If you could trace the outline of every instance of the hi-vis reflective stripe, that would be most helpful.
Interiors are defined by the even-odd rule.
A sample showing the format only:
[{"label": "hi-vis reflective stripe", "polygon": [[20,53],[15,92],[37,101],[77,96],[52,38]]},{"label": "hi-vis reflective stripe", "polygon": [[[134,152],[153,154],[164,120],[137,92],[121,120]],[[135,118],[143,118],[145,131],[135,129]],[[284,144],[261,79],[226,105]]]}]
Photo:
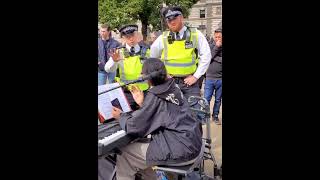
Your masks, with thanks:
[{"label": "hi-vis reflective stripe", "polygon": [[[127,80],[127,79],[124,72],[126,72],[124,70],[124,66],[123,61],[119,61],[119,67],[121,70],[120,81],[124,83],[133,82],[131,81],[139,80],[137,79],[131,80]],[[138,82],[141,83],[148,83],[148,81],[146,80],[142,82]]]},{"label": "hi-vis reflective stripe", "polygon": [[[137,80],[139,79],[133,80],[129,80],[121,79],[120,77],[120,81],[124,83],[129,83]],[[137,82],[137,84],[144,83],[148,83],[148,81],[146,80],[142,82]]]},{"label": "hi-vis reflective stripe", "polygon": [[165,31],[163,40],[164,50],[164,63],[166,66],[166,62],[168,58],[168,46],[167,42],[168,44],[168,39],[169,31]]}]

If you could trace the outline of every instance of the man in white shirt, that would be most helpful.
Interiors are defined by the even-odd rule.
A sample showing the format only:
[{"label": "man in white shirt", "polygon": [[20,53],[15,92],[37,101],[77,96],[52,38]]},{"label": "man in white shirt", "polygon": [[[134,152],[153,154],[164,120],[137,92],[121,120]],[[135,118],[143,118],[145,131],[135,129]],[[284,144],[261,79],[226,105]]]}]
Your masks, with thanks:
[{"label": "man in white shirt", "polygon": [[170,30],[165,32],[157,38],[151,47],[150,57],[155,58],[160,58],[165,64],[169,74],[173,77],[186,97],[187,98],[191,96],[200,96],[200,91],[198,79],[206,72],[209,66],[211,58],[211,53],[209,45],[205,37],[199,30],[185,26],[183,21],[182,10],[180,7],[168,7],[163,13],[163,15],[166,19],[166,21]]}]

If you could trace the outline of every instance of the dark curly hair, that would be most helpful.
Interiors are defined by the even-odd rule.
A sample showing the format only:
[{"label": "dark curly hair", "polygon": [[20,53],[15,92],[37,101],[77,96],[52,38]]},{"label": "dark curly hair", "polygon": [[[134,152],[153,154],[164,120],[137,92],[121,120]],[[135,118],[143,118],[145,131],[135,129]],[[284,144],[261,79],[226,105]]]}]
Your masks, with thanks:
[{"label": "dark curly hair", "polygon": [[167,78],[167,72],[164,64],[160,59],[156,58],[149,58],[148,60],[147,58],[143,65],[142,72],[143,75],[148,75],[153,72],[158,71],[159,71],[159,75],[155,77],[150,79],[151,84],[154,86],[159,85],[165,83],[165,82]]}]

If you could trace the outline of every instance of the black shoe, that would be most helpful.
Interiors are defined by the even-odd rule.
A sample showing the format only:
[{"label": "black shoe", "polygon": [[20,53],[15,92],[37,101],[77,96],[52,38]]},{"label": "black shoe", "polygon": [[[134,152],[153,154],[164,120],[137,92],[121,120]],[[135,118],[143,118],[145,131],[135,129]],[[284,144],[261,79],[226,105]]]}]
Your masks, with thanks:
[{"label": "black shoe", "polygon": [[221,125],[220,121],[219,120],[218,116],[214,116],[213,118],[213,122],[214,121],[216,125]]}]

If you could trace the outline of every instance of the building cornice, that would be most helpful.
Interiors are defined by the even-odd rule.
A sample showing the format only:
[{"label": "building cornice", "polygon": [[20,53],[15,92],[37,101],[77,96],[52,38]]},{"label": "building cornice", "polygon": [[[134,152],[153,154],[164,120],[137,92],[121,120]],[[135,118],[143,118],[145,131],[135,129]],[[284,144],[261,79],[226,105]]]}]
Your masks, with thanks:
[{"label": "building cornice", "polygon": [[211,3],[203,3],[195,4],[191,7],[205,7],[209,5],[209,6],[212,5],[210,6],[222,5],[222,2],[213,2]]},{"label": "building cornice", "polygon": [[195,18],[185,19],[185,21],[198,20],[202,20],[215,19],[222,19],[222,16],[216,16],[218,17],[214,17],[202,18]]}]

